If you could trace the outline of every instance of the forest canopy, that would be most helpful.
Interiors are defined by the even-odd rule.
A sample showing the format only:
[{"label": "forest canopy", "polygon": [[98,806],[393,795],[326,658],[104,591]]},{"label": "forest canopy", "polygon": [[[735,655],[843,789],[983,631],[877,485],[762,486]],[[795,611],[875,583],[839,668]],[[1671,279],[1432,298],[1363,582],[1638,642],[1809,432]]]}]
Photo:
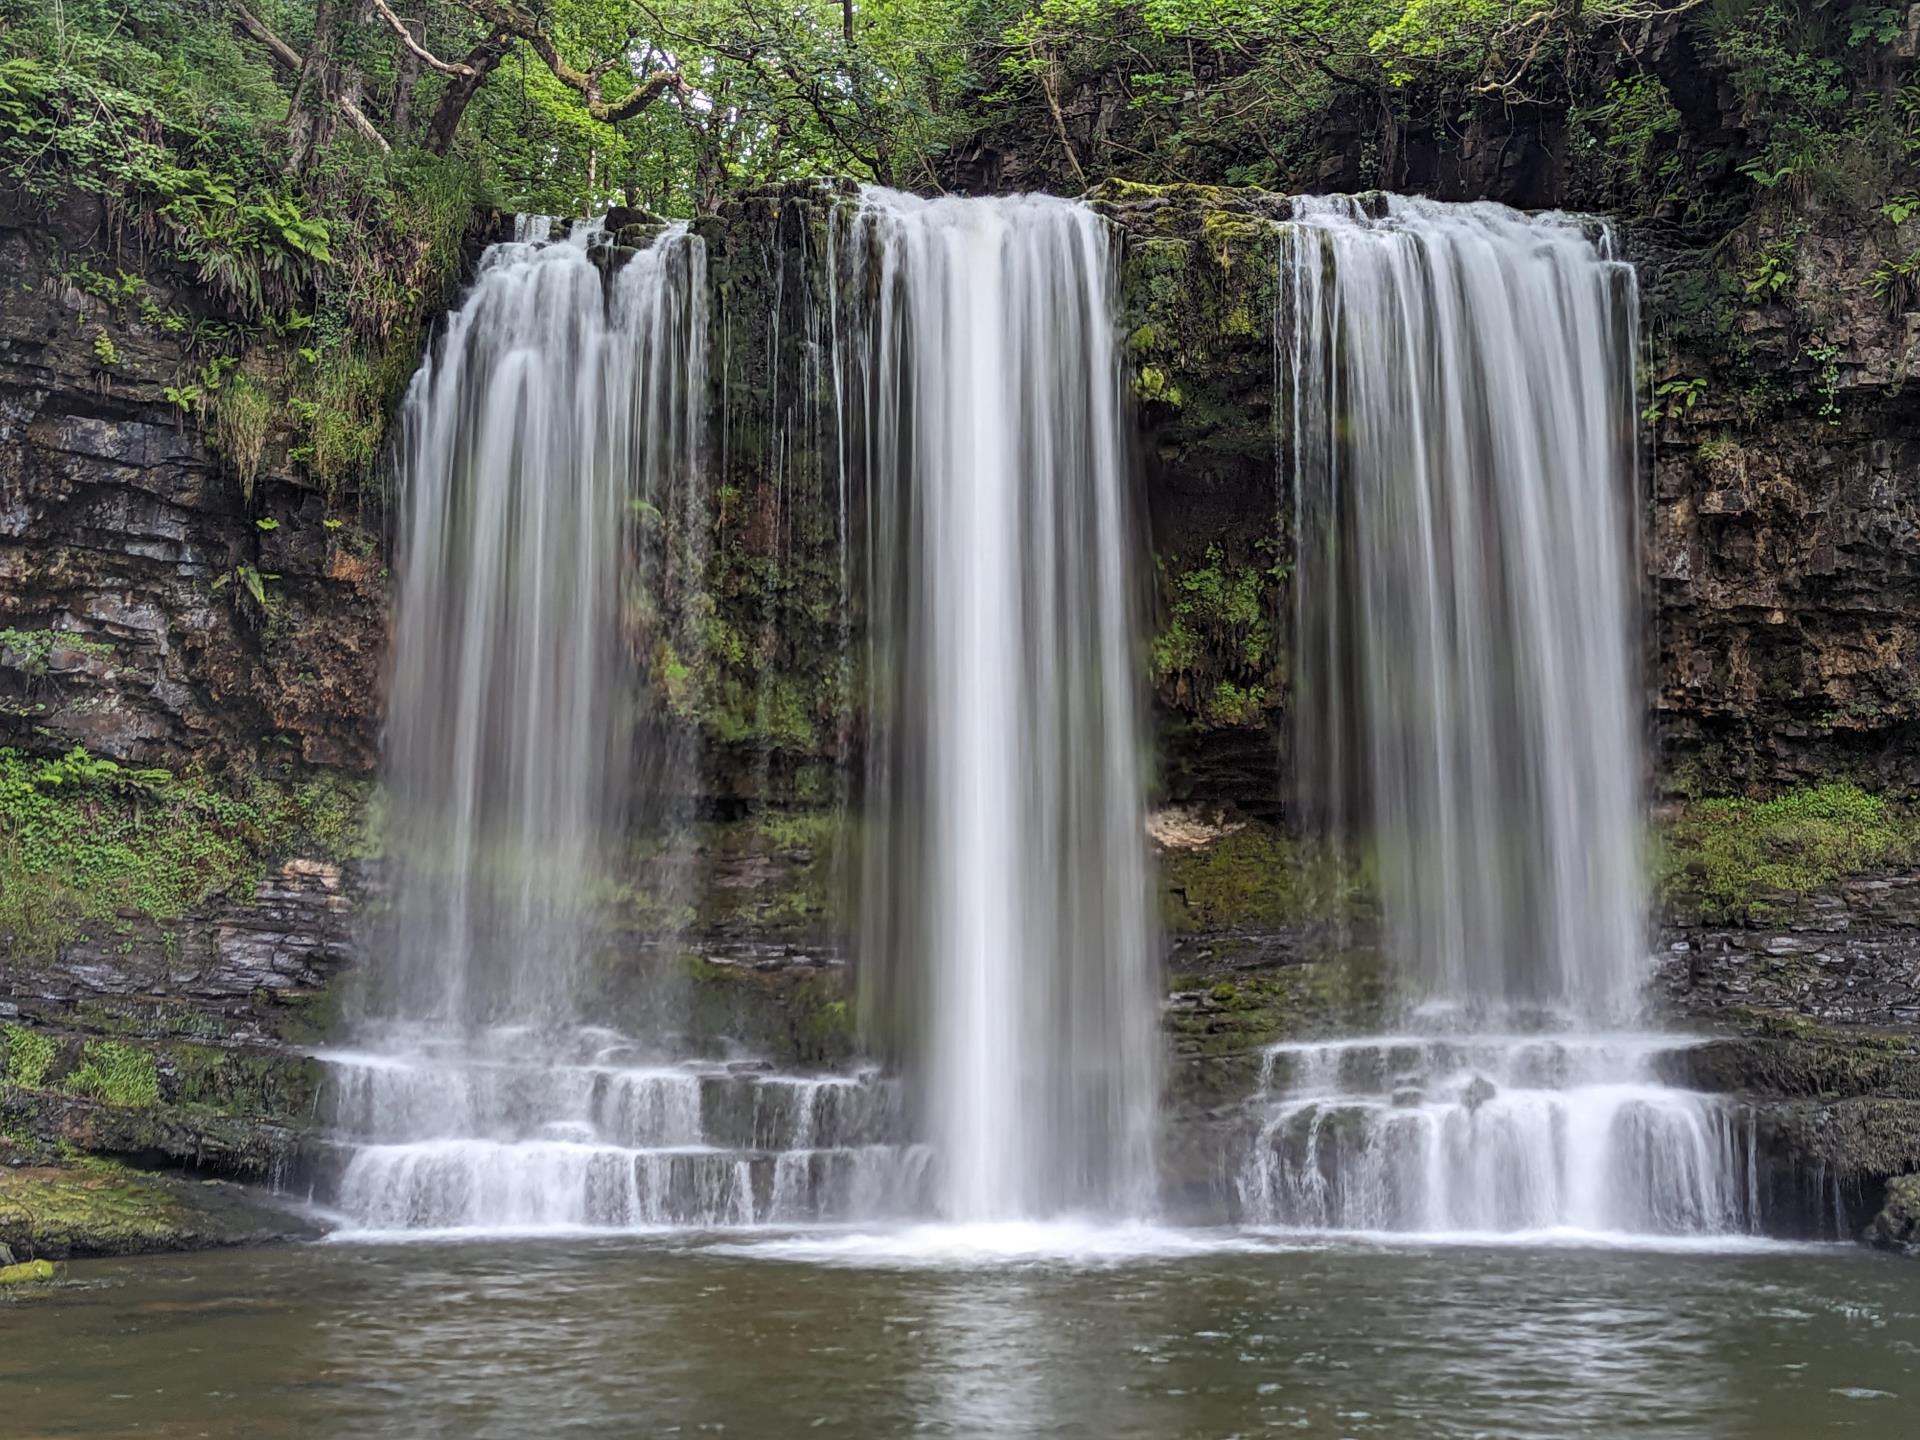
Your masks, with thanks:
[{"label": "forest canopy", "polygon": [[[297,429],[289,454],[326,485],[366,471],[418,350],[418,325],[454,284],[475,216],[489,209],[581,216],[617,203],[680,216],[712,212],[729,192],[766,183],[837,174],[928,192],[979,183],[1078,192],[1107,177],[1306,188],[1419,185],[1409,155],[1502,158],[1517,136],[1550,158],[1557,203],[1613,212],[1666,228],[1685,243],[1713,245],[1756,209],[1838,204],[1883,227],[1920,214],[1920,85],[1911,84],[1916,45],[1905,8],[1869,0],[0,0],[0,191],[11,208],[94,209],[75,283],[152,324],[188,330],[200,371],[167,392],[252,473],[269,407]],[[166,312],[141,291],[137,273],[177,275],[193,314]],[[1920,250],[1875,277],[1892,302],[1906,298],[1920,274]]]},{"label": "forest canopy", "polygon": [[[1913,100],[1904,86],[1884,83],[1907,26],[1901,7],[1824,0],[0,0],[0,164],[20,187],[97,182],[103,194],[173,204],[200,182],[306,191],[338,207],[341,168],[386,178],[424,159],[460,158],[501,206],[578,214],[617,200],[675,214],[711,209],[729,186],[833,172],[921,190],[940,188],[953,149],[995,127],[1051,151],[1066,187],[1119,169],[1143,178],[1298,185],[1329,112],[1346,103],[1378,120],[1379,165],[1390,171],[1395,136],[1458,129],[1477,107],[1570,109],[1611,200],[1668,198],[1717,166],[1758,187],[1805,184],[1904,147]],[[1685,94],[1675,94],[1679,60],[1732,87],[1750,124],[1724,156],[1680,144]]]}]

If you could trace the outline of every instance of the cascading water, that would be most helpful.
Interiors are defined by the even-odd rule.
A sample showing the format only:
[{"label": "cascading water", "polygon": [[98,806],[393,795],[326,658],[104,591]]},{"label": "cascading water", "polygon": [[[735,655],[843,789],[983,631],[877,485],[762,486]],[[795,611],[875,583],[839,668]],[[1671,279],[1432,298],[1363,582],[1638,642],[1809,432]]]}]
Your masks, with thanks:
[{"label": "cascading water", "polygon": [[398,857],[392,963],[376,970],[372,1015],[460,1027],[506,1021],[550,1025],[575,1022],[579,971],[590,942],[590,898],[623,822],[629,766],[618,719],[633,699],[618,613],[633,501],[658,511],[694,504],[705,358],[703,247],[680,228],[671,229],[607,280],[588,252],[594,233],[584,225],[563,243],[522,242],[492,247],[438,350],[415,376],[402,417],[400,583],[385,764]]},{"label": "cascading water", "polygon": [[[707,339],[704,244],[679,225],[615,268],[595,226],[550,243],[541,227],[488,251],[440,346],[415,378],[403,413],[401,579],[386,765],[399,874],[352,1050],[331,1051],[326,1116],[347,1150],[331,1200],[358,1226],[379,1230],[751,1223],[846,1212],[901,1213],[922,1203],[925,1151],[902,1142],[895,1086],[874,1076],[789,1077],[755,1063],[679,1062],[654,1034],[637,1037],[594,1025],[595,892],[619,848],[626,796],[657,797],[678,765],[662,726],[647,723],[622,630],[669,624],[657,597],[697,586],[705,523],[701,485]],[[639,592],[647,614],[622,614],[623,599]]]},{"label": "cascading water", "polygon": [[1158,1036],[1129,565],[1132,530],[1126,493],[1108,234],[1087,207],[1044,198],[926,200],[868,189],[848,234],[851,394],[861,422],[857,450],[867,478],[875,738],[869,753],[865,960],[868,1017],[907,1059],[939,1170],[937,1206],[946,1218],[972,1221],[1077,1213],[1142,1214],[1152,1203]]},{"label": "cascading water", "polygon": [[1635,283],[1604,232],[1578,219],[1392,197],[1296,200],[1275,339],[1298,543],[1296,768],[1304,815],[1341,843],[1373,848],[1391,956],[1417,997],[1411,1034],[1279,1047],[1268,1056],[1260,1133],[1237,1184],[1243,1213],[1254,1219],[1319,1227],[1506,1231],[1555,1227],[1666,1233],[1747,1229],[1754,1221],[1753,1168],[1740,1116],[1708,1097],[1662,1086],[1658,1058],[1685,1041],[1619,1031],[1634,1023],[1647,960],[1633,546]]}]

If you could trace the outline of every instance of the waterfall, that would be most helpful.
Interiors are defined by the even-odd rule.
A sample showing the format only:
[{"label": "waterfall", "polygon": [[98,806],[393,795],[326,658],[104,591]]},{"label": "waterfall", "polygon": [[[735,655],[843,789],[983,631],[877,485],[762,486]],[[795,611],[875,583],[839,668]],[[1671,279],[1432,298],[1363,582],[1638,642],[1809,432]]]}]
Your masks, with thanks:
[{"label": "waterfall", "polygon": [[598,911],[630,818],[669,823],[690,756],[632,678],[651,641],[697,644],[695,616],[707,525],[703,489],[708,293],[703,242],[679,224],[623,259],[592,224],[552,241],[544,225],[524,225],[517,239],[486,251],[471,289],[411,386],[402,416],[400,576],[386,763],[397,874],[353,1048],[321,1051],[329,1076],[320,1119],[342,1151],[324,1195],[357,1228],[375,1232],[731,1225],[914,1213],[926,1205],[929,1153],[906,1137],[894,1082],[872,1073],[791,1077],[753,1060],[725,1063],[668,1054],[648,1015],[621,1015],[629,1030],[608,1028],[594,974]]},{"label": "waterfall", "polygon": [[1370,847],[1378,869],[1388,952],[1415,998],[1412,1034],[1275,1048],[1268,1056],[1255,1143],[1236,1183],[1245,1214],[1314,1227],[1457,1230],[1581,1229],[1677,1232],[1743,1229],[1753,1221],[1736,1176],[1741,1120],[1712,1099],[1659,1084],[1656,1058],[1679,1041],[1633,1034],[1647,959],[1635,557],[1635,283],[1603,229],[1576,218],[1392,197],[1298,199],[1284,237],[1275,356],[1297,541],[1295,769],[1302,816],[1348,848]]},{"label": "waterfall", "polygon": [[391,963],[377,970],[374,1015],[451,1025],[572,1022],[580,967],[590,945],[590,895],[624,822],[628,740],[616,727],[634,702],[621,635],[620,584],[629,546],[645,543],[640,517],[694,504],[705,362],[703,247],[679,226],[620,268],[609,286],[588,250],[594,232],[584,226],[563,243],[523,242],[493,246],[438,349],[416,375],[402,413],[400,572],[384,775],[391,797],[397,875]]},{"label": "waterfall", "polygon": [[1158,1039],[1130,561],[1135,539],[1126,488],[1108,234],[1087,207],[1040,197],[926,200],[868,189],[848,233],[850,384],[869,499],[872,740],[868,759],[863,1000],[870,1023],[907,1059],[939,1166],[938,1207],[948,1219],[981,1220],[1080,1212],[1137,1214],[1151,1206]]},{"label": "waterfall", "polygon": [[1310,808],[1326,816],[1363,803],[1352,819],[1373,836],[1394,950],[1432,999],[1477,1012],[1541,1005],[1591,1021],[1628,1019],[1635,1009],[1646,943],[1639,839],[1644,816],[1632,565],[1634,454],[1632,270],[1609,259],[1605,240],[1574,219],[1392,198],[1378,219],[1351,198],[1297,201],[1285,361],[1294,421],[1300,671],[1298,769]]}]

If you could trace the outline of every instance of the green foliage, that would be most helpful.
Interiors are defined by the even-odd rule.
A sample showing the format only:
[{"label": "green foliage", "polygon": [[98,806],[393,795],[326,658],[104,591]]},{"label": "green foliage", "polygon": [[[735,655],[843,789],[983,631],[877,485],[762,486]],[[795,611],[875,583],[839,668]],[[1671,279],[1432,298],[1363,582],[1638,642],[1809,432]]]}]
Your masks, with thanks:
[{"label": "green foliage", "polygon": [[230,590],[242,616],[255,624],[264,624],[272,614],[274,602],[270,599],[266,586],[280,578],[277,573],[261,571],[251,563],[241,562],[214,579],[210,588],[215,593]]},{"label": "green foliage", "polygon": [[1683,127],[1682,117],[1661,80],[1655,75],[1637,73],[1609,81],[1603,98],[1591,105],[1574,105],[1568,117],[1577,160],[1593,174],[1594,199],[1610,208],[1658,212],[1671,202],[1687,197],[1697,183],[1697,174],[1678,149]]},{"label": "green foliage", "polygon": [[100,657],[113,655],[113,646],[106,642],[54,629],[22,630],[10,629],[0,630],[0,663],[36,678],[47,674],[52,653],[58,648],[89,656]]},{"label": "green foliage", "polygon": [[[661,52],[671,52],[689,86],[616,126],[605,125],[583,112],[578,97],[524,46],[515,49],[469,110],[468,130],[509,205],[560,214],[593,212],[618,198],[669,215],[710,208],[724,186],[842,173],[908,186],[927,183],[933,158],[973,117],[964,106],[982,20],[975,6],[912,0],[863,0],[849,13],[839,0],[795,0],[776,6],[752,0],[671,0],[652,9],[601,0],[558,0],[548,12],[561,49],[572,56],[638,57],[638,64],[611,64],[607,92],[611,99],[659,68]],[[657,51],[631,44],[630,26],[641,27]]]},{"label": "green foliage", "polygon": [[53,1039],[41,1031],[16,1025],[9,1025],[4,1028],[7,1060],[6,1077],[9,1084],[29,1089],[41,1088],[50,1074],[59,1050]]},{"label": "green foliage", "polygon": [[1222,679],[1215,686],[1204,712],[1207,719],[1217,725],[1256,728],[1265,721],[1266,689],[1258,685],[1243,687]]},{"label": "green foliage", "polygon": [[1702,377],[1677,377],[1657,383],[1654,388],[1651,403],[1642,411],[1642,418],[1650,423],[1665,419],[1678,419],[1693,408],[1708,390],[1708,382]]},{"label": "green foliage", "polygon": [[1712,0],[1705,10],[1705,28],[1721,60],[1726,63],[1758,148],[1738,166],[1741,173],[1764,189],[1782,188],[1803,196],[1836,171],[1852,96],[1846,64],[1826,42],[1830,19],[1824,7],[1799,0]]},{"label": "green foliage", "polygon": [[370,842],[361,829],[365,790],[327,777],[297,784],[258,780],[243,795],[222,789],[200,773],[130,768],[78,748],[55,759],[37,759],[0,748],[0,934],[12,934],[17,953],[46,954],[88,925],[110,922],[123,910],[160,920],[175,918],[218,895],[251,893],[271,857],[303,844],[330,856],[364,852]]},{"label": "green foliage", "polygon": [[91,1096],[117,1106],[142,1107],[156,1104],[160,1098],[155,1062],[147,1052],[115,1040],[94,1040],[85,1045],[80,1066],[65,1078],[65,1088],[76,1094]]},{"label": "green foliage", "polygon": [[[483,194],[477,166],[467,157],[375,152],[349,128],[336,126],[306,164],[289,164],[288,94],[258,45],[239,35],[225,6],[185,6],[169,0],[0,0],[0,181],[30,203],[59,206],[75,193],[96,196],[108,219],[100,258],[81,258],[69,270],[77,288],[161,331],[186,335],[207,358],[199,375],[180,375],[164,394],[184,415],[211,416],[212,435],[250,495],[267,443],[292,391],[309,405],[311,444],[291,447],[329,487],[370,473],[393,398],[418,352],[417,320],[457,277],[461,242]],[[213,316],[187,316],[142,293],[145,281],[112,258],[131,252],[148,268],[192,277]],[[286,0],[260,8],[293,39],[312,29],[313,0]],[[347,49],[366,76],[384,70],[392,48],[365,30]],[[121,364],[116,338],[102,328],[92,342],[103,372]],[[298,376],[288,359],[299,337],[318,365]]]},{"label": "green foliage", "polygon": [[250,500],[264,453],[270,417],[271,402],[264,388],[242,370],[230,377],[216,392],[213,402],[213,433],[216,444],[241,480],[244,494]]},{"label": "green foliage", "polygon": [[1920,828],[1912,817],[1850,784],[1838,783],[1791,791],[1768,800],[1720,799],[1693,801],[1665,827],[1656,850],[1658,884],[1665,902],[1714,920],[1760,917],[1772,911],[1781,896],[1802,895],[1843,878],[1884,865],[1909,862],[1920,852]]},{"label": "green foliage", "polygon": [[1269,587],[1283,576],[1282,566],[1230,565],[1219,545],[1209,545],[1203,565],[1162,581],[1169,598],[1167,620],[1150,645],[1151,678],[1156,687],[1188,691],[1203,724],[1223,726],[1258,726],[1264,723],[1267,692],[1262,678],[1276,661],[1273,616],[1277,602]]},{"label": "green foliage", "polygon": [[1839,392],[1841,380],[1839,366],[1840,346],[1834,343],[1817,341],[1806,345],[1804,354],[1818,367],[1818,391],[1821,402],[1818,414],[1832,423],[1837,423],[1840,415]]},{"label": "green foliage", "polygon": [[1792,239],[1776,239],[1755,253],[1742,274],[1745,295],[1761,299],[1774,298],[1794,284],[1796,250]]},{"label": "green foliage", "polygon": [[1920,294],[1920,250],[1914,250],[1897,259],[1885,262],[1872,273],[1869,280],[1870,288],[1875,297],[1886,302],[1891,313],[1896,316],[1913,307],[1916,296]]}]

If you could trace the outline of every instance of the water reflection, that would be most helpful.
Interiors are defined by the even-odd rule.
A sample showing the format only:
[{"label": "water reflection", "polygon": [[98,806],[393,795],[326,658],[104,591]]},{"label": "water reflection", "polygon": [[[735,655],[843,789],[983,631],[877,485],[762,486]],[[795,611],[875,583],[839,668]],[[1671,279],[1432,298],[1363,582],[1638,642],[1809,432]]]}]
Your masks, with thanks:
[{"label": "water reflection", "polygon": [[7,1437],[209,1436],[217,1440],[662,1436],[1024,1437],[1173,1440],[1284,1434],[1376,1440],[1646,1436],[1667,1440],[1773,1440],[1899,1434],[1920,1392],[1920,1268],[1847,1251],[1716,1256],[1595,1251],[1252,1246],[1075,1261],[1038,1251],[985,1263],[929,1262],[922,1258],[800,1256],[793,1241],[661,1247],[626,1243],[315,1248],[75,1265],[76,1286],[0,1305],[0,1391]]}]

